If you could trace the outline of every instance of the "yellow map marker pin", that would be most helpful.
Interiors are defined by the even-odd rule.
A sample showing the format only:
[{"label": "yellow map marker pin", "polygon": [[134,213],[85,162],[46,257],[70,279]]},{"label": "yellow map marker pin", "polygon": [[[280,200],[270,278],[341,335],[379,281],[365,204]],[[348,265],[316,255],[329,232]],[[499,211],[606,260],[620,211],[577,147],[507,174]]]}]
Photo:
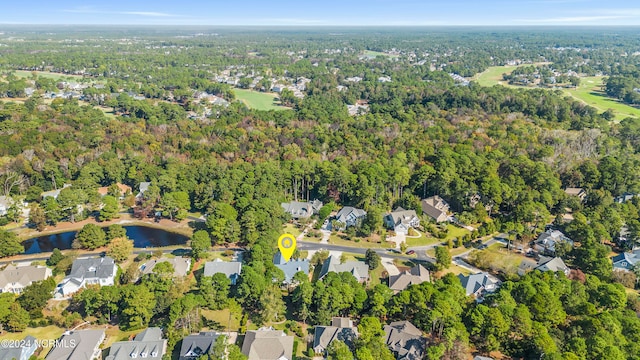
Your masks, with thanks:
[{"label": "yellow map marker pin", "polygon": [[278,247],[283,257],[287,262],[291,258],[295,250],[296,246],[296,239],[293,235],[289,234],[284,234],[279,237],[278,242]]}]

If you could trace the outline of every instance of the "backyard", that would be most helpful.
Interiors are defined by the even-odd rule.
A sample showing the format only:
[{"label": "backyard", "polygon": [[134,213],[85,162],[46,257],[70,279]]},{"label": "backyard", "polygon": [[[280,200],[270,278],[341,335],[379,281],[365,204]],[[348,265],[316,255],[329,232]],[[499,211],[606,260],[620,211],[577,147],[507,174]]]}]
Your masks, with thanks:
[{"label": "backyard", "polygon": [[280,105],[276,99],[278,95],[274,93],[266,93],[249,90],[241,89],[234,89],[235,94],[237,99],[241,100],[242,102],[246,104],[249,108],[259,110],[287,110],[288,108]]}]

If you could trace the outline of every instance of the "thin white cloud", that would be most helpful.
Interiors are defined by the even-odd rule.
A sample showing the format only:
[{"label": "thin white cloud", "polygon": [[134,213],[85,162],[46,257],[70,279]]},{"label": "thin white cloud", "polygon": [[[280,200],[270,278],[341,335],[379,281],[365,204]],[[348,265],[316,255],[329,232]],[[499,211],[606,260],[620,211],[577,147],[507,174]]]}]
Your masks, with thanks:
[{"label": "thin white cloud", "polygon": [[556,23],[581,23],[596,22],[605,20],[609,20],[624,19],[633,18],[633,16],[619,15],[600,15],[598,16],[582,16],[560,17],[550,18],[528,19],[515,19],[515,22],[535,24]]},{"label": "thin white cloud", "polygon": [[93,8],[87,7],[81,7],[73,9],[66,9],[62,10],[63,12],[72,13],[94,14],[125,15],[139,16],[148,17],[182,17],[182,15],[173,14],[160,12],[142,11],[108,11],[98,10]]}]

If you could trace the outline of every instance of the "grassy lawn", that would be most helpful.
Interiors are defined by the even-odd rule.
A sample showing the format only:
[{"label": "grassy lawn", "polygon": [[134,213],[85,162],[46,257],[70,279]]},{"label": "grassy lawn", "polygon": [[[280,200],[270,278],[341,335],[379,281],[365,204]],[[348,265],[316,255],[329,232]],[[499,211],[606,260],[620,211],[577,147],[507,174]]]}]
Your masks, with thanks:
[{"label": "grassy lawn", "polygon": [[366,58],[374,59],[378,56],[381,56],[391,58],[396,58],[399,56],[397,55],[387,54],[387,53],[375,51],[367,50],[365,50],[363,54],[363,56],[368,57]]},{"label": "grassy lawn", "polygon": [[214,328],[218,330],[226,331],[228,323],[230,331],[238,331],[240,327],[240,314],[234,312],[231,316],[231,321],[229,322],[229,317],[230,311],[228,308],[221,310],[212,310],[202,309],[201,312],[202,316],[212,324],[207,324],[209,328]]},{"label": "grassy lawn", "polygon": [[351,240],[344,239],[340,235],[332,234],[329,239],[329,244],[345,246],[361,248],[393,248],[395,245],[388,242],[379,243],[375,242],[369,242],[364,239],[362,239],[358,242]]},{"label": "grassy lawn", "polygon": [[381,284],[379,283],[384,282],[380,279],[382,278],[382,273],[386,271],[385,267],[381,265],[377,268],[369,271],[370,279],[369,283],[368,284],[368,288],[372,288],[376,285]]},{"label": "grassy lawn", "polygon": [[[0,340],[4,339],[13,340],[21,340],[27,336],[30,335],[40,340],[53,340],[58,338],[64,333],[64,329],[51,325],[52,326],[33,328],[26,328],[23,332],[11,333],[7,333],[1,336],[0,335]],[[50,347],[46,346],[41,353],[41,359],[48,353]]]},{"label": "grassy lawn", "polygon": [[448,231],[447,235],[444,240],[445,241],[450,240],[448,239],[460,238],[465,235],[469,233],[470,233],[469,230],[459,227],[456,226],[452,224],[448,224],[447,227]]},{"label": "grassy lawn", "polygon": [[297,236],[301,234],[302,231],[294,224],[288,223],[286,223],[283,229],[284,233],[292,234],[293,235],[297,237]]},{"label": "grassy lawn", "polygon": [[[580,85],[574,89],[562,89],[564,93],[574,98],[603,112],[609,109],[613,109],[617,120],[621,120],[627,117],[640,117],[640,109],[625,104],[615,99],[608,97],[602,90],[602,86],[604,81],[604,77],[582,77]],[[474,76],[474,80],[483,86],[488,86],[501,85],[516,88],[532,89],[537,87],[525,87],[510,85],[502,80],[502,74],[511,72],[519,66],[497,66],[489,68],[483,72]]]},{"label": "grassy lawn", "polygon": [[[67,79],[71,79],[78,80],[84,77],[80,75],[69,75],[65,74],[48,72],[36,71],[37,76],[45,78],[48,78],[56,80]],[[15,70],[14,73],[18,78],[31,78],[33,71]]]},{"label": "grassy lawn", "polygon": [[608,97],[602,89],[604,77],[585,77],[581,79],[581,84],[575,89],[565,89],[564,92],[573,97],[603,112],[609,109],[613,109],[616,115],[616,119],[621,120],[627,117],[640,117],[640,109],[627,105],[615,99]]},{"label": "grassy lawn", "polygon": [[435,244],[436,244],[441,242],[445,240],[435,238],[435,237],[428,236],[423,232],[421,232],[421,236],[417,238],[413,237],[406,237],[406,243],[408,247],[421,246],[423,246]]},{"label": "grassy lawn", "polygon": [[460,274],[465,275],[469,275],[471,272],[468,270],[457,265],[453,264],[447,269],[446,269],[439,273],[439,275],[443,276],[449,273],[453,273],[454,275],[458,275]]},{"label": "grassy lawn", "polygon": [[523,260],[528,259],[523,255],[509,251],[501,244],[495,244],[484,250],[477,250],[472,252],[469,256],[469,262],[479,268],[487,270],[502,271],[509,274],[515,274]]},{"label": "grassy lawn", "polygon": [[142,330],[123,331],[118,328],[120,327],[109,327],[106,331],[105,335],[106,335],[105,341],[103,347],[105,349],[111,346],[114,342],[123,341],[128,341],[131,336],[136,334],[142,331]]},{"label": "grassy lawn", "polygon": [[242,89],[234,89],[235,94],[237,99],[241,100],[244,103],[250,108],[258,110],[287,110],[288,108],[279,105],[276,101],[277,94],[271,93],[266,93],[258,92],[250,90]]}]

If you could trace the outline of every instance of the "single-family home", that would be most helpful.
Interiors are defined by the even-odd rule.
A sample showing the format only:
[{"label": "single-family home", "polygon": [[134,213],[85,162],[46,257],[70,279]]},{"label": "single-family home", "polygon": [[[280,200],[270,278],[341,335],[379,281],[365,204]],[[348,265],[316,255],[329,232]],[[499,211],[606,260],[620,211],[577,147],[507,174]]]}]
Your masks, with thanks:
[{"label": "single-family home", "polygon": [[335,340],[339,340],[343,342],[352,349],[355,341],[358,336],[358,332],[357,327],[355,327],[351,319],[347,318],[334,317],[331,322],[331,326],[315,326],[313,345],[313,349],[316,354],[326,355],[326,351],[329,345]]},{"label": "single-family home", "polygon": [[222,273],[226,275],[231,281],[231,285],[236,285],[238,279],[241,273],[242,263],[237,261],[231,262],[226,262],[219,259],[213,260],[215,261],[205,263],[204,271],[202,276],[212,276],[217,273]]},{"label": "single-family home", "polygon": [[393,229],[397,233],[408,233],[409,228],[415,228],[419,226],[420,220],[414,210],[406,210],[401,207],[398,207],[392,212],[388,214],[384,217],[384,221],[386,225],[389,229]]},{"label": "single-family home", "polygon": [[52,270],[44,266],[32,266],[23,264],[21,265],[8,265],[4,270],[0,271],[0,293],[10,292],[11,293],[18,294],[22,293],[23,289],[35,282],[44,280],[52,276]]},{"label": "single-family home", "polygon": [[[131,193],[132,191],[131,187],[120,183],[116,183],[116,185],[119,189],[119,193],[118,198],[119,200],[123,200],[126,195]],[[109,187],[101,187],[99,188],[98,189],[98,193],[103,197],[107,195],[108,193]]]},{"label": "single-family home", "polygon": [[540,253],[547,255],[555,256],[556,250],[556,245],[559,243],[564,243],[568,244],[573,248],[573,241],[564,235],[561,231],[557,230],[547,230],[539,235],[539,237],[535,240],[534,245],[534,249]]},{"label": "single-family home", "polygon": [[459,278],[463,288],[464,288],[467,296],[472,296],[477,299],[481,299],[487,293],[491,293],[496,291],[500,285],[500,281],[494,277],[485,272],[465,276],[459,273],[458,278]]},{"label": "single-family home", "polygon": [[117,266],[113,258],[106,256],[105,257],[93,258],[77,259],[73,262],[70,274],[65,277],[57,287],[56,294],[59,297],[66,297],[89,285],[109,286],[114,285],[117,272]]},{"label": "single-family home", "polygon": [[294,340],[294,336],[288,336],[282,331],[271,328],[261,328],[255,331],[247,331],[245,337],[242,348],[242,353],[248,357],[248,360],[292,360],[293,344]]},{"label": "single-family home", "polygon": [[529,261],[523,261],[518,269],[518,274],[521,276],[525,275],[528,272],[534,270],[538,270],[543,272],[550,271],[554,272],[561,271],[568,277],[570,270],[566,265],[562,259],[558,257],[551,257],[541,256],[539,261],[536,263]]},{"label": "single-family home", "polygon": [[91,330],[84,330],[68,331],[63,334],[58,340],[55,347],[47,354],[45,360],[85,360],[102,359],[100,346],[105,339],[105,329],[93,329]]},{"label": "single-family home", "polygon": [[286,213],[290,214],[293,219],[305,218],[309,218],[313,215],[318,213],[323,204],[322,202],[316,199],[316,200],[309,202],[302,202],[294,201],[287,203],[281,203],[281,207],[283,208]]},{"label": "single-family home", "polygon": [[214,332],[201,332],[198,334],[190,335],[185,337],[182,341],[182,344],[180,349],[179,360],[198,360],[200,357],[209,353],[216,340],[221,334]]},{"label": "single-family home", "polygon": [[403,272],[398,275],[390,276],[389,279],[389,288],[396,293],[406,289],[409,285],[416,285],[421,283],[430,281],[430,275],[428,270],[419,264],[408,270]]},{"label": "single-family home", "polygon": [[4,216],[7,215],[8,209],[14,204],[14,200],[11,197],[7,196],[0,196],[0,216]]},{"label": "single-family home", "polygon": [[624,252],[617,255],[612,258],[613,266],[613,270],[634,271],[635,267],[640,261],[640,249],[632,252]]},{"label": "single-family home", "polygon": [[52,197],[56,200],[60,193],[63,189],[73,186],[70,184],[64,184],[62,188],[49,191],[42,192],[41,194],[41,198],[43,199],[47,197]]},{"label": "single-family home", "polygon": [[191,258],[175,257],[171,258],[165,257],[161,257],[161,258],[148,261],[141,265],[140,270],[141,275],[144,275],[153,273],[153,270],[158,263],[165,262],[169,263],[173,267],[174,271],[174,277],[182,277],[186,276],[190,268],[191,264]]},{"label": "single-family home", "polygon": [[275,255],[273,261],[276,267],[282,270],[284,274],[285,278],[283,283],[288,285],[292,283],[293,278],[296,273],[302,272],[308,275],[309,273],[310,264],[308,259],[290,259],[287,262],[279,251]]},{"label": "single-family home", "polygon": [[157,327],[152,327],[138,333],[132,341],[121,341],[113,343],[109,349],[109,354],[105,358],[105,360],[127,360],[139,358],[142,359],[154,359],[161,360],[166,352],[167,340],[162,338],[162,330]]},{"label": "single-family home", "polygon": [[494,360],[493,358],[482,356],[476,356],[472,359],[475,360]]},{"label": "single-family home", "polygon": [[632,200],[633,198],[638,196],[638,194],[635,194],[626,192],[621,195],[614,198],[614,202],[619,203],[623,203]]},{"label": "single-family home", "polygon": [[24,338],[20,340],[14,342],[10,342],[5,345],[0,345],[0,360],[27,360],[34,354],[38,347],[37,339],[29,335]]},{"label": "single-family home", "polygon": [[385,342],[387,345],[395,355],[397,360],[421,360],[426,354],[426,340],[421,331],[408,321],[398,321],[384,326],[385,338]]},{"label": "single-family home", "polygon": [[142,199],[144,194],[148,189],[151,184],[151,182],[141,182],[139,185],[139,191],[137,195],[136,194],[136,199],[140,200]]},{"label": "single-family home", "polygon": [[340,273],[345,272],[351,273],[359,282],[366,282],[369,278],[369,273],[368,275],[369,268],[367,264],[363,262],[359,261],[347,261],[344,263],[340,263],[340,259],[334,255],[330,255],[324,262],[319,275],[320,280],[330,272]]},{"label": "single-family home", "polygon": [[564,189],[565,193],[569,196],[574,196],[578,197],[583,202],[587,195],[586,191],[582,188],[579,188],[569,187]]},{"label": "single-family home", "polygon": [[367,213],[363,210],[348,206],[341,209],[337,214],[335,220],[341,224],[343,224],[340,229],[334,229],[337,230],[344,230],[349,227],[353,226],[357,227],[361,226],[362,223],[366,217]]},{"label": "single-family home", "polygon": [[421,200],[421,206],[423,213],[434,219],[437,223],[446,221],[448,217],[449,205],[446,201],[439,196],[435,195],[425,199]]}]

